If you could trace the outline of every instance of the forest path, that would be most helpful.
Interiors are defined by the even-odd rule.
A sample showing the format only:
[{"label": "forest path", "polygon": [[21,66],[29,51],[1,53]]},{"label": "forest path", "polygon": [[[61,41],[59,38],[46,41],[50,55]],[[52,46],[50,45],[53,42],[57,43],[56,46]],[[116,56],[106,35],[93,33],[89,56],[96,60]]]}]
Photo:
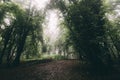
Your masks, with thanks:
[{"label": "forest path", "polygon": [[58,61],[54,61],[47,63],[38,64],[26,66],[22,66],[14,68],[6,69],[0,69],[0,80],[120,80],[120,77],[117,77],[120,75],[118,75],[111,77],[107,75],[108,76],[91,76],[89,72],[82,70],[80,70],[79,66],[80,67],[77,60],[62,60]]}]

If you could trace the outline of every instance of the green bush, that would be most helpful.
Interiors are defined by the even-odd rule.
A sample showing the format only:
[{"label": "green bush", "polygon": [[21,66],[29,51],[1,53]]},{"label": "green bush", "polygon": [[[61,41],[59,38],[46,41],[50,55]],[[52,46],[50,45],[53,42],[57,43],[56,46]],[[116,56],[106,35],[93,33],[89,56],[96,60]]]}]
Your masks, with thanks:
[{"label": "green bush", "polygon": [[51,55],[43,55],[42,54],[41,59],[47,59],[60,60],[67,59],[65,56],[53,54]]}]

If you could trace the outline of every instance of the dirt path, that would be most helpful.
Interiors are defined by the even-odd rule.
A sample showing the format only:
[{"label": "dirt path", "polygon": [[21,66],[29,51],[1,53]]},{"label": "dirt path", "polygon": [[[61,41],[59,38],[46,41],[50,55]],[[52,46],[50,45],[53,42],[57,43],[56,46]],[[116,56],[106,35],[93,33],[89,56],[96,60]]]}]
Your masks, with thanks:
[{"label": "dirt path", "polygon": [[97,76],[92,77],[94,76],[89,76],[89,73],[85,71],[83,72],[77,69],[78,65],[78,61],[72,60],[63,60],[59,61],[55,61],[47,63],[38,64],[30,66],[25,66],[25,67],[23,66],[15,68],[7,69],[0,69],[0,80],[120,80],[120,78],[118,77],[119,75],[118,73],[118,76],[113,76],[112,78],[108,76],[107,77],[107,78],[103,76],[101,77],[102,76],[97,77]]},{"label": "dirt path", "polygon": [[33,66],[25,67],[21,67],[10,69],[4,69],[0,70],[0,79],[5,80],[73,80],[71,79],[75,77],[73,76],[69,76],[71,73],[73,65],[77,64],[76,63],[76,61],[67,61],[63,60],[61,61],[55,61],[47,63],[39,64]]}]

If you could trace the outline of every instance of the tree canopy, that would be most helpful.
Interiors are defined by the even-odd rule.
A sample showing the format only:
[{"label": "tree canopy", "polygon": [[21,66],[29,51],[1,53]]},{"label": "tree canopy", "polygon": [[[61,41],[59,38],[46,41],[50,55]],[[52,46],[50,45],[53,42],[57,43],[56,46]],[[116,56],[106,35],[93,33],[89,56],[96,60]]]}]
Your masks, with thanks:
[{"label": "tree canopy", "polygon": [[[42,37],[42,28],[41,26],[43,19],[42,13],[41,15],[38,10],[37,12],[34,8],[33,10],[29,9],[27,10],[23,9],[19,6],[13,3],[4,3],[0,5],[1,9],[1,13],[0,11],[1,17],[1,23],[4,27],[4,29],[2,29],[3,33],[1,33],[1,39],[2,37],[1,43],[3,47],[2,47],[0,59],[1,59],[0,62],[2,63],[3,56],[5,55],[7,56],[7,60],[6,58],[8,64],[11,64],[12,63],[16,65],[19,64],[20,60],[21,53],[25,50],[24,47],[25,49],[24,45],[26,44],[26,40],[31,39],[32,42],[33,40],[35,45],[37,43],[35,42],[41,41],[39,42],[43,42]],[[9,16],[9,14],[13,15],[13,19],[9,18],[7,18],[9,21],[10,19],[10,21],[9,25],[6,25],[2,24],[2,20],[3,22],[4,20],[7,15]],[[36,47],[33,47],[37,49],[37,44]],[[28,38],[29,37],[31,38]]]},{"label": "tree canopy", "polygon": [[[17,4],[11,1],[8,1],[4,0],[4,2],[0,4],[0,44],[1,48],[0,49],[0,62],[1,64],[4,60],[9,65],[14,64],[12,65],[17,65],[20,63],[21,55],[23,59],[24,57],[28,59],[34,56],[40,57],[42,53],[43,54],[47,51],[49,55],[50,51],[53,53],[59,52],[57,53],[61,55],[63,54],[64,56],[69,55],[72,53],[78,56],[79,53],[79,59],[87,62],[90,63],[96,67],[104,67],[112,66],[113,63],[119,62],[120,56],[120,43],[119,45],[120,39],[119,18],[120,16],[118,12],[119,12],[119,1],[117,0],[113,3],[108,1],[109,2],[102,0],[50,0],[50,2],[46,7],[44,11],[42,10],[38,10],[34,7],[31,7],[31,4],[29,4],[28,8],[24,8]],[[62,15],[57,18],[61,20],[59,20],[59,25],[56,26],[61,30],[54,44],[49,44],[50,42],[49,38],[46,38],[49,40],[44,41],[43,29],[44,31],[43,23],[48,23],[46,22],[48,21],[45,22],[45,18],[47,11],[51,10],[55,10],[56,9],[58,11],[57,16]],[[53,47],[54,51],[51,51]]]}]

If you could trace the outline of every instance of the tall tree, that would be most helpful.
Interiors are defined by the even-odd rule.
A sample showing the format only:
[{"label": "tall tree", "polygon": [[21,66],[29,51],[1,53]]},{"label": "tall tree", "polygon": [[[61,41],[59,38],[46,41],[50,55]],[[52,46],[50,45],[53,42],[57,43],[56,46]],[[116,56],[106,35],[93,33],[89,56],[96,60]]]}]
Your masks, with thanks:
[{"label": "tall tree", "polygon": [[105,11],[104,6],[102,0],[78,0],[72,1],[74,0],[68,0],[68,4],[63,0],[59,0],[57,1],[55,0],[55,2],[53,2],[53,5],[57,6],[61,11],[62,12],[69,30],[70,37],[70,41],[71,40],[75,50],[79,53],[80,57],[83,58],[83,57],[89,61],[91,63],[97,67],[103,66],[106,59],[106,57],[109,63],[111,59],[111,57],[109,53],[109,47],[107,43],[106,33],[105,24],[106,24]]},{"label": "tall tree", "polygon": [[3,56],[6,54],[7,56],[7,63],[9,64],[13,63],[14,65],[18,65],[20,63],[20,59],[22,52],[23,54],[24,49],[23,49],[26,42],[27,36],[34,36],[36,40],[36,38],[37,38],[41,39],[42,42],[42,28],[41,23],[42,25],[43,18],[41,14],[40,15],[39,11],[37,12],[33,10],[26,10],[21,8],[17,5],[12,3],[5,3],[0,5],[1,9],[1,14],[3,14],[2,18],[1,19],[1,25],[6,15],[6,13],[10,13],[13,14],[14,18],[10,24],[9,26],[5,26],[4,32],[2,36],[2,38],[4,42],[3,48],[0,56],[0,62],[2,63]]}]

